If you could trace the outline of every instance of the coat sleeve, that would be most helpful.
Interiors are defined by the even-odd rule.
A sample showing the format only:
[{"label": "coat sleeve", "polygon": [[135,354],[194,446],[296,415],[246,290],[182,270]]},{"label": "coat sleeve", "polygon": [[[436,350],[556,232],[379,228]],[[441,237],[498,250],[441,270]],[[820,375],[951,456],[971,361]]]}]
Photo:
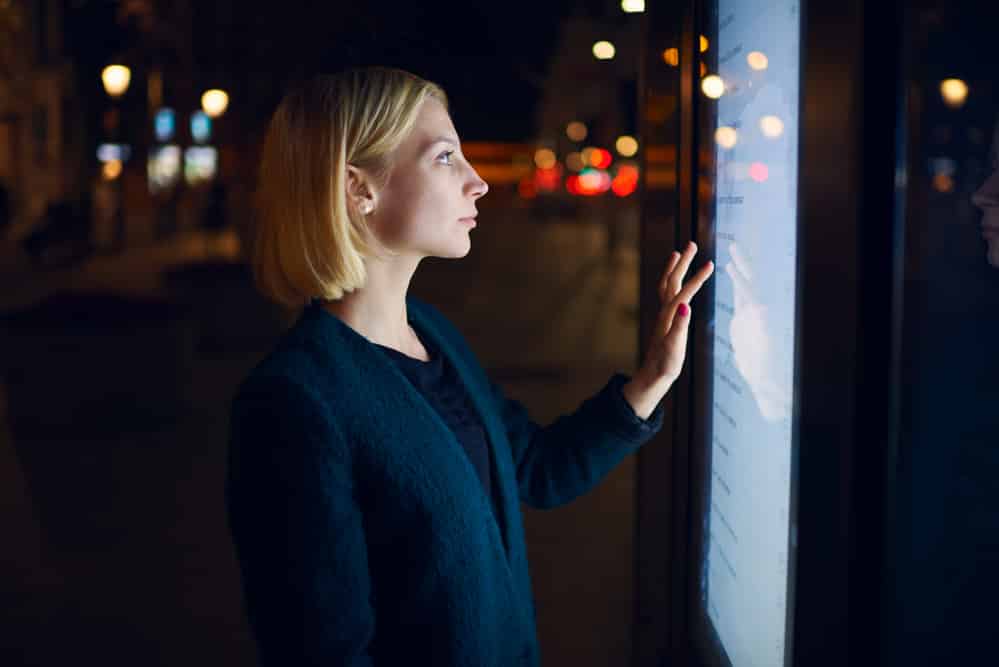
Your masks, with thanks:
[{"label": "coat sleeve", "polygon": [[647,421],[638,417],[624,398],[620,388],[630,379],[619,372],[594,396],[588,399],[573,413],[558,417],[551,425],[541,427],[531,419],[524,405],[506,397],[499,386],[490,381],[492,400],[502,419],[511,448],[516,469],[520,499],[531,507],[546,509],[566,504],[594,487],[626,456],[636,450],[662,428],[664,408],[660,403]]},{"label": "coat sleeve", "polygon": [[228,519],[241,574],[245,607],[262,665],[301,666],[310,665],[362,667],[372,665],[367,649],[374,632],[374,615],[370,600],[370,583],[362,519],[354,495],[350,453],[343,437],[304,388],[287,379],[268,378],[263,381],[247,381],[232,404],[226,491]]}]

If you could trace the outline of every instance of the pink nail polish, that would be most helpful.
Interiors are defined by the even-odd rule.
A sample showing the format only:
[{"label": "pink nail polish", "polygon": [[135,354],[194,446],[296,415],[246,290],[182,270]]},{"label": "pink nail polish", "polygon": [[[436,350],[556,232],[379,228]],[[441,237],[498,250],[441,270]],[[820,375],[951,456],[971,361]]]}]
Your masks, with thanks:
[{"label": "pink nail polish", "polygon": [[689,313],[689,307],[685,304],[680,304],[678,308],[679,315],[682,317],[686,317]]}]

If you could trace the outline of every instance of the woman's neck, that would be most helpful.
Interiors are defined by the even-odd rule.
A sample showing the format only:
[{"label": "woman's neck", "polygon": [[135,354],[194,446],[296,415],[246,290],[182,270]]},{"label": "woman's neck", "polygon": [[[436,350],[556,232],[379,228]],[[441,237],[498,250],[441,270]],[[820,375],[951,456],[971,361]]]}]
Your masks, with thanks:
[{"label": "woman's neck", "polygon": [[424,361],[428,361],[428,355],[414,330],[409,324],[406,304],[404,299],[392,309],[365,296],[362,290],[356,290],[338,300],[321,302],[322,307],[328,312],[336,316],[360,335],[371,342],[393,349],[407,355]]},{"label": "woman's neck", "polygon": [[324,302],[324,307],[369,341],[391,348],[413,357],[425,359],[426,353],[415,332],[409,324],[406,299],[411,281],[422,256],[401,255],[391,259],[371,258],[365,260],[366,278],[364,286],[346,294],[339,300]]}]

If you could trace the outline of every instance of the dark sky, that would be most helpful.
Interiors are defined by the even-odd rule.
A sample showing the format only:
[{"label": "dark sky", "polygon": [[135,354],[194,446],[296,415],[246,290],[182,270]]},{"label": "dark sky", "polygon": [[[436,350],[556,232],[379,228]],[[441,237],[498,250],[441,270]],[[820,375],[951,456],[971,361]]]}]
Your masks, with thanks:
[{"label": "dark sky", "polygon": [[[428,2],[370,3],[334,28],[343,14],[334,11],[329,21],[320,20],[309,33],[304,62],[321,69],[334,70],[345,64],[383,64],[407,69],[442,84],[451,99],[453,116],[459,131],[466,139],[525,139],[533,134],[533,109],[562,20],[579,3],[568,0],[481,2],[460,2],[436,0]],[[294,34],[302,23],[293,23],[289,31]]]},{"label": "dark sky", "polygon": [[[141,29],[116,26],[114,17],[122,2],[113,0],[74,0],[68,4],[66,37],[75,58],[92,68],[87,80],[97,81],[99,69],[113,58],[136,60],[156,51],[156,58],[184,62],[194,89],[227,84],[242,100],[254,126],[269,116],[289,82],[314,73],[335,71],[351,65],[376,64],[401,67],[442,84],[449,96],[457,129],[463,138],[520,141],[533,138],[536,103],[563,19],[575,13],[610,21],[621,18],[617,0],[505,0],[497,2],[442,0],[336,0],[323,2],[246,0],[189,0],[193,15],[189,21],[173,18],[174,23],[193,26],[190,37],[156,49],[155,39]],[[157,3],[160,13],[173,4],[165,0]],[[102,95],[94,82],[96,99]]]}]

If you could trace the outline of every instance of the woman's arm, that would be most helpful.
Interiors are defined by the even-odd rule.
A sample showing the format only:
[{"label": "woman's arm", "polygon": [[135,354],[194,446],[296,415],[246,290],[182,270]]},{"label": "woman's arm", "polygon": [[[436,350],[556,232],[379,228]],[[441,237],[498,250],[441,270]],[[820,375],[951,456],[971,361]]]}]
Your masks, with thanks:
[{"label": "woman's arm", "polygon": [[625,399],[621,389],[630,378],[620,373],[614,375],[596,395],[588,399],[571,414],[558,417],[552,424],[542,427],[533,421],[524,405],[518,401],[506,397],[499,386],[490,381],[493,402],[501,416],[513,456],[521,500],[532,507],[546,509],[566,504],[594,487],[625,457],[636,450],[660,430],[663,422],[663,409],[660,404],[646,421],[638,417]]},{"label": "woman's arm", "polygon": [[698,249],[691,241],[683,253],[673,252],[658,286],[661,305],[643,362],[633,379],[617,373],[598,394],[584,402],[573,414],[558,418],[552,425],[542,428],[531,422],[523,406],[504,397],[498,387],[490,383],[494,403],[501,412],[512,448],[522,500],[533,506],[545,508],[564,504],[592,488],[629,453],[636,449],[658,431],[662,422],[662,399],[683,370],[690,319],[689,302],[713,272],[713,262],[706,263],[687,283],[682,282]]},{"label": "woman's arm", "polygon": [[262,666],[337,665],[360,667],[372,664],[367,651],[374,629],[366,548],[360,513],[354,498],[350,451],[335,425],[327,421],[305,389],[286,379],[267,378],[248,381],[232,403],[226,497],[229,523],[241,571],[245,605]]}]

